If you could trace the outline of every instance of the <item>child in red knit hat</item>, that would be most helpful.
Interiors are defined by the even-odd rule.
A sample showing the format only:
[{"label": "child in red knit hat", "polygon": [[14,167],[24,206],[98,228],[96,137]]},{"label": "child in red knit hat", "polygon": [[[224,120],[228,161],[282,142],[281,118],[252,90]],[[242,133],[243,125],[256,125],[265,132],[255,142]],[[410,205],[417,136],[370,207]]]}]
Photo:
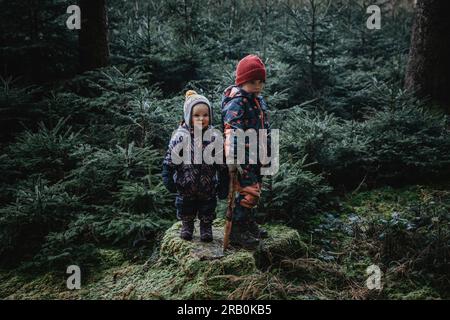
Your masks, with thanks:
[{"label": "child in red knit hat", "polygon": [[[225,89],[222,99],[222,118],[225,137],[225,150],[227,157],[236,158],[234,154],[230,154],[230,144],[234,143],[234,150],[237,150],[236,140],[231,141],[232,132],[237,129],[247,130],[252,129],[256,130],[265,129],[271,132],[267,114],[267,105],[261,95],[266,81],[266,68],[261,59],[255,55],[248,55],[239,61],[236,70],[235,84]],[[255,209],[260,199],[262,180],[261,169],[262,165],[259,161],[255,164],[241,164],[229,165],[230,174],[237,174],[238,183],[237,188],[238,194],[235,200],[232,229],[230,235],[230,245],[253,248],[258,245],[260,238],[267,237],[267,232],[258,226],[255,220]],[[244,148],[247,156],[249,152],[249,147],[247,143]],[[270,144],[270,132],[266,143]]]}]

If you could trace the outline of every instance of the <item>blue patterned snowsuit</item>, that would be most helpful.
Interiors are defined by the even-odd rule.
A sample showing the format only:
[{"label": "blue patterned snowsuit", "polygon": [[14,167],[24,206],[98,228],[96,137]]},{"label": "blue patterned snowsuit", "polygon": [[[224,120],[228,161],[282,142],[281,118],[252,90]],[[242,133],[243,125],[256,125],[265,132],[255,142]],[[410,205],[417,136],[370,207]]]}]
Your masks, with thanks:
[{"label": "blue patterned snowsuit", "polygon": [[[237,129],[247,130],[248,129],[255,129],[257,133],[259,129],[267,129],[269,134],[267,142],[267,147],[270,151],[270,128],[267,111],[268,111],[267,105],[262,96],[258,96],[248,93],[238,86],[230,86],[224,92],[222,99],[222,121],[226,139],[227,139],[227,132]],[[239,193],[235,201],[235,209],[233,213],[233,221],[245,222],[254,218],[254,208],[258,203],[261,191],[262,177],[260,171],[262,166],[258,159],[258,164],[248,164],[248,145],[246,144],[245,148],[246,160],[246,164],[240,166],[242,169],[242,174],[238,174],[238,189]],[[236,147],[236,140],[232,142]]]},{"label": "blue patterned snowsuit", "polygon": [[[222,199],[226,197],[228,190],[228,173],[226,165],[222,164],[194,164],[194,140],[193,129],[184,124],[182,124],[171,138],[167,152],[163,162],[163,170],[162,175],[164,184],[169,191],[177,193],[175,203],[177,210],[177,216],[180,220],[184,216],[195,217],[197,214],[199,219],[214,220],[216,216],[215,210],[217,202],[217,196]],[[174,164],[172,160],[172,150],[179,144],[190,135],[191,137],[191,164]],[[203,141],[202,146],[202,150],[211,143],[213,142],[215,137],[213,136],[210,141]]]}]

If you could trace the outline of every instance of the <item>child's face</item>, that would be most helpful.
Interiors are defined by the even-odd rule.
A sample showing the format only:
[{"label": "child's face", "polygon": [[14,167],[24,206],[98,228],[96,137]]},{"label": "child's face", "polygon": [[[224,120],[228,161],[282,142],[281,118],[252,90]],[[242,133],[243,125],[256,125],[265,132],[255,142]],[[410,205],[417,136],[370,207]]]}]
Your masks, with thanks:
[{"label": "child's face", "polygon": [[196,105],[195,105],[192,111],[192,123],[194,126],[201,127],[202,129],[206,128],[209,124],[209,107],[205,104],[198,104]]},{"label": "child's face", "polygon": [[252,94],[260,95],[263,90],[265,82],[261,80],[253,80],[248,82],[247,82],[242,85],[242,89],[249,93],[254,93]]}]

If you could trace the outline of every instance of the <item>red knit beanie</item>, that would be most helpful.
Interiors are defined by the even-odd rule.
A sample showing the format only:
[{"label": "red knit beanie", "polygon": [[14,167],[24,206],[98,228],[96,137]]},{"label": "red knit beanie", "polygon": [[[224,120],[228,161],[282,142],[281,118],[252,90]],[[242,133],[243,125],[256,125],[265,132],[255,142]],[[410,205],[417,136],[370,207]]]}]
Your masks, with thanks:
[{"label": "red knit beanie", "polygon": [[236,70],[236,74],[235,85],[241,85],[249,81],[255,80],[259,80],[266,81],[266,71],[265,66],[261,59],[255,55],[248,55],[241,60],[240,60],[237,66]]}]

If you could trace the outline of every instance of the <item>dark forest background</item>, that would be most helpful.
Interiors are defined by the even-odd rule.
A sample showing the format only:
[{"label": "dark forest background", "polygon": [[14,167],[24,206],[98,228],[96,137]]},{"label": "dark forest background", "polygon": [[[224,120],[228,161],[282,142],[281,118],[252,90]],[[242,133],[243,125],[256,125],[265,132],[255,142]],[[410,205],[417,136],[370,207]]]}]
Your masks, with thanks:
[{"label": "dark forest background", "polygon": [[272,127],[281,129],[280,171],[274,176],[265,179],[262,203],[259,207],[259,222],[282,222],[297,229],[311,247],[311,256],[323,262],[345,266],[348,277],[361,281],[356,272],[358,261],[368,259],[379,264],[393,277],[391,291],[387,288],[384,298],[405,298],[411,292],[422,292],[418,297],[449,298],[450,192],[449,80],[450,66],[448,2],[427,0],[411,1],[375,1],[381,8],[381,30],[371,30],[366,27],[368,1],[344,0],[260,0],[79,1],[82,17],[80,30],[69,30],[66,26],[68,1],[54,0],[1,1],[0,68],[0,261],[2,270],[27,273],[63,272],[68,264],[96,267],[100,248],[114,248],[125,252],[128,260],[144,261],[154,252],[161,234],[175,221],[173,198],[163,187],[160,174],[162,158],[171,134],[181,120],[184,90],[195,89],[213,101],[217,126],[220,122],[220,97],[223,90],[235,80],[233,73],[238,60],[251,53],[260,55],[268,68],[268,79],[264,95],[269,104]]}]

